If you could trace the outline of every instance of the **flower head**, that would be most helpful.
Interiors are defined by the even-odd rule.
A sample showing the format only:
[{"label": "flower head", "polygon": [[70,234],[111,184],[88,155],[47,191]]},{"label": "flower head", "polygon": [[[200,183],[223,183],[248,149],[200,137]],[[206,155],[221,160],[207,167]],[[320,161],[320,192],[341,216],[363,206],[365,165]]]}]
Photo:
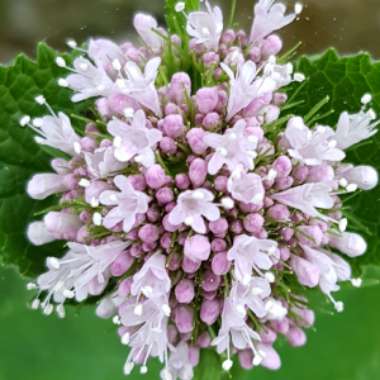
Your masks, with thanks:
[{"label": "flower head", "polygon": [[254,173],[245,173],[240,171],[236,171],[229,177],[228,184],[228,190],[231,194],[233,198],[237,200],[248,204],[252,203],[258,205],[262,203],[265,195],[265,191],[261,177]]}]

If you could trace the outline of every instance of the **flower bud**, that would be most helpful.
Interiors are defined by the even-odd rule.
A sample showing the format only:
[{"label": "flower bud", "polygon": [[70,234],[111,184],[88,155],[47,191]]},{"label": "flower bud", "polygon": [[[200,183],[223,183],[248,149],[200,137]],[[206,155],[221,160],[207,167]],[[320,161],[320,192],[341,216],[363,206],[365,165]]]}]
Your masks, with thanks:
[{"label": "flower bud", "polygon": [[204,261],[208,259],[210,255],[211,251],[211,246],[209,241],[207,237],[202,235],[194,235],[187,238],[185,242],[184,251],[185,256],[190,259],[194,261]]},{"label": "flower bud", "polygon": [[257,213],[251,213],[246,216],[243,222],[244,227],[248,232],[253,233],[258,233],[262,229],[264,224],[264,220],[263,216]]},{"label": "flower bud", "polygon": [[44,216],[44,221],[47,231],[57,239],[67,240],[72,241],[76,239],[78,231],[82,225],[82,224],[78,216],[70,213],[62,212],[50,212]]},{"label": "flower bud", "polygon": [[186,257],[184,257],[182,264],[182,269],[183,269],[185,273],[190,274],[197,272],[201,265],[201,262],[199,261],[194,261]]},{"label": "flower bud", "polygon": [[328,182],[334,180],[335,175],[334,170],[330,165],[323,164],[325,165],[321,165],[310,167],[307,179],[310,182]]},{"label": "flower bud", "polygon": [[205,131],[203,129],[199,128],[191,128],[189,132],[187,133],[186,138],[190,147],[194,153],[200,155],[206,152],[208,147],[203,140],[203,139],[205,135]]},{"label": "flower bud", "polygon": [[275,160],[273,164],[273,168],[276,172],[278,177],[288,177],[292,170],[292,164],[290,158],[286,156],[280,156]]},{"label": "flower bud", "polygon": [[264,357],[260,365],[270,370],[275,370],[273,371],[280,369],[281,365],[281,361],[280,357],[277,352],[272,346],[259,344],[259,349],[261,353],[262,351]]},{"label": "flower bud", "polygon": [[231,267],[231,263],[232,262],[227,259],[227,253],[225,252],[220,252],[213,257],[211,265],[212,270],[215,275],[220,275],[218,276],[224,275],[228,273]]},{"label": "flower bud", "polygon": [[37,222],[32,222],[32,223],[28,225],[27,236],[29,240],[33,245],[40,246],[51,242],[57,239],[48,231],[44,222],[40,221]]},{"label": "flower bud", "polygon": [[191,90],[191,80],[188,74],[183,72],[173,74],[169,87],[168,91],[168,95],[170,99],[178,104],[182,104],[186,100],[186,96],[190,96]]},{"label": "flower bud", "polygon": [[156,242],[159,238],[159,230],[157,226],[153,224],[146,224],[140,228],[138,232],[138,236],[143,242],[148,243],[152,243]]},{"label": "flower bud", "polygon": [[181,190],[185,190],[189,188],[190,186],[190,181],[189,177],[185,174],[177,174],[175,178],[175,182],[177,187]]},{"label": "flower bud", "polygon": [[207,331],[199,335],[199,336],[197,340],[197,345],[201,348],[207,348],[210,346],[211,342],[211,338]]},{"label": "flower bud", "polygon": [[324,236],[324,234],[318,225],[304,225],[298,227],[296,232],[296,236],[299,242],[302,244],[312,247],[318,247],[322,244]]},{"label": "flower bud", "polygon": [[158,189],[166,184],[168,181],[167,177],[164,171],[160,165],[156,164],[147,169],[145,173],[145,179],[147,183],[148,186],[153,189]]},{"label": "flower bud", "polygon": [[345,172],[344,176],[348,181],[350,183],[357,184],[360,189],[365,190],[370,190],[374,188],[378,185],[378,173],[374,167],[368,166],[358,166],[351,169]]},{"label": "flower bud", "polygon": [[215,112],[210,112],[212,113],[209,113],[204,117],[202,121],[202,125],[207,129],[210,130],[214,129],[219,126],[219,125],[221,122],[221,118],[219,114]]},{"label": "flower bud", "polygon": [[177,114],[172,114],[167,116],[166,116],[163,121],[163,130],[166,135],[171,138],[175,139],[179,137],[184,133],[185,129],[183,119],[181,115]]},{"label": "flower bud", "polygon": [[293,255],[291,261],[291,265],[296,275],[299,282],[303,285],[312,288],[316,287],[318,285],[320,278],[320,272],[317,266],[302,258],[297,256]]},{"label": "flower bud", "polygon": [[341,252],[352,258],[356,257],[361,256],[366,252],[367,248],[367,244],[363,237],[356,233],[344,232],[340,234],[329,234],[329,245],[337,249]]},{"label": "flower bud", "polygon": [[191,162],[189,170],[189,177],[194,187],[201,187],[204,183],[207,177],[207,165],[206,161],[200,158],[196,158]]},{"label": "flower bud", "polygon": [[195,101],[198,111],[204,114],[207,114],[215,110],[218,104],[219,98],[218,91],[217,87],[206,87],[199,90],[198,91],[195,96]]},{"label": "flower bud", "polygon": [[165,205],[173,201],[174,199],[174,194],[172,189],[168,187],[164,187],[164,188],[159,189],[156,194],[156,198],[159,204],[164,205]]},{"label": "flower bud", "polygon": [[290,218],[290,212],[288,208],[284,205],[280,204],[277,204],[269,208],[268,212],[268,216],[274,220],[280,222],[285,222],[289,220]]},{"label": "flower bud", "polygon": [[193,281],[185,279],[183,279],[176,285],[175,290],[175,294],[176,298],[179,303],[187,304],[191,303],[194,298],[195,294],[194,289],[194,285]]},{"label": "flower bud", "polygon": [[201,286],[203,290],[207,292],[211,292],[216,291],[219,287],[221,283],[221,277],[214,274],[211,270],[207,270],[203,275]]},{"label": "flower bud", "polygon": [[164,154],[173,155],[177,152],[177,146],[175,142],[172,138],[168,137],[164,136],[166,137],[163,137],[159,144],[160,149]]},{"label": "flower bud", "polygon": [[210,230],[215,236],[224,237],[228,230],[229,226],[228,221],[224,218],[219,218],[219,219],[215,221],[209,222],[209,228]]},{"label": "flower bud", "polygon": [[191,307],[187,306],[178,306],[175,310],[175,323],[177,328],[180,333],[185,334],[192,332],[193,328],[193,310]]},{"label": "flower bud", "polygon": [[202,303],[200,311],[200,318],[206,325],[210,326],[214,324],[218,318],[220,314],[221,310],[220,303],[218,300],[214,299],[215,300],[206,300]]},{"label": "flower bud", "polygon": [[115,260],[111,266],[111,272],[112,276],[118,277],[121,276],[127,272],[133,264],[134,260],[131,256],[124,252]]},{"label": "flower bud", "polygon": [[282,49],[283,45],[281,38],[278,36],[273,34],[273,35],[268,36],[264,41],[261,50],[262,56],[266,58],[277,55]]},{"label": "flower bud", "polygon": [[305,332],[301,329],[297,327],[292,327],[289,331],[287,335],[287,338],[290,345],[294,347],[299,347],[304,346],[307,340],[307,338]]}]

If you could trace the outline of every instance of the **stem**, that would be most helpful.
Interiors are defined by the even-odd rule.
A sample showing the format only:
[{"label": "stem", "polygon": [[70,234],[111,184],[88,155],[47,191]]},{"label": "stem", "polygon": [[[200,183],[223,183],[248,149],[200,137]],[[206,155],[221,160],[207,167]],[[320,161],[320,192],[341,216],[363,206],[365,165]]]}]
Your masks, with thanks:
[{"label": "stem", "polygon": [[237,0],[232,0],[231,2],[231,6],[229,22],[229,26],[232,27],[234,22],[236,10],[237,2]]},{"label": "stem", "polygon": [[326,96],[312,108],[304,118],[306,124],[308,124],[313,118],[324,106],[330,102],[330,96]]}]

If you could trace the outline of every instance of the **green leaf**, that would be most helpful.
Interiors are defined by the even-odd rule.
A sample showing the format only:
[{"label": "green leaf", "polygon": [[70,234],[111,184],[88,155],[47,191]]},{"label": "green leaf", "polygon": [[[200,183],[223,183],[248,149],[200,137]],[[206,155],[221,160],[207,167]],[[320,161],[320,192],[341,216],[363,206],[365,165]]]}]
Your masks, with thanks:
[{"label": "green leaf", "polygon": [[[34,173],[39,172],[51,171],[49,164],[51,156],[34,141],[34,133],[28,128],[20,127],[19,120],[24,115],[36,117],[47,113],[46,109],[35,103],[34,97],[43,94],[52,108],[67,113],[79,113],[87,104],[74,105],[70,100],[70,91],[58,86],[57,79],[67,74],[64,70],[56,66],[55,62],[56,52],[44,44],[40,44],[37,49],[37,60],[33,61],[24,55],[20,55],[8,66],[0,66],[0,264],[12,264],[17,266],[23,275],[32,275],[41,271],[46,256],[59,254],[62,248],[62,244],[55,244],[42,247],[33,247],[26,239],[25,232],[28,224],[34,219],[33,214],[51,205],[51,200],[40,202],[29,199],[25,192],[26,183]],[[65,56],[66,61],[71,62],[71,57]]]},{"label": "green leaf", "polygon": [[215,350],[203,350],[201,352],[199,365],[195,368],[194,380],[223,380],[223,375],[220,356],[217,354]]},{"label": "green leaf", "polygon": [[[318,111],[320,115],[329,115],[318,122],[320,123],[335,126],[341,112],[346,111],[354,113],[359,111],[361,107],[361,97],[366,93],[372,93],[374,102],[370,105],[380,115],[380,62],[375,62],[367,52],[352,56],[342,57],[332,48],[322,55],[313,57],[302,57],[296,65],[296,70],[305,74],[307,79],[305,83],[290,86],[289,94],[291,103],[301,102],[296,107],[287,111],[301,116],[306,114],[319,102],[328,95],[331,101]],[[369,244],[369,250],[363,257],[353,261],[354,265],[361,266],[365,264],[375,264],[380,265],[380,186],[370,192],[362,192],[346,203],[349,209],[349,216],[352,215],[351,221],[349,228],[357,231],[364,235]],[[365,143],[349,149],[347,161],[356,164],[372,165],[380,171],[380,132]],[[335,111],[329,114],[331,110]]]}]

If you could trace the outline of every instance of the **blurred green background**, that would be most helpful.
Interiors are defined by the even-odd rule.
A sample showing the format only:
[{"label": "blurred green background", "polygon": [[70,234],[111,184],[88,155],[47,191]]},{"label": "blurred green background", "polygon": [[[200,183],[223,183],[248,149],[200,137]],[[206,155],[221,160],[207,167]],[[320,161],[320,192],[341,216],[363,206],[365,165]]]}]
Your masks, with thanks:
[{"label": "blurred green background", "polygon": [[[47,318],[26,308],[31,296],[25,289],[25,282],[11,269],[0,269],[0,380],[123,380],[122,366],[127,353],[125,347],[121,347],[112,322],[97,320],[92,307],[70,309],[66,320],[59,320],[54,317]],[[280,349],[284,367],[280,372],[272,373],[261,369],[240,376],[234,380],[375,380],[380,379],[380,286],[342,292],[340,297],[346,301],[346,311],[340,315],[319,314],[315,330],[309,332],[309,344],[303,349],[292,349],[283,345]],[[163,22],[163,0],[0,0],[0,61],[5,62],[11,59],[17,52],[22,51],[32,54],[37,41],[45,40],[56,48],[62,48],[66,37],[74,37],[80,41],[92,36],[109,36],[115,39],[125,39],[131,33],[131,20],[137,9],[153,13]],[[305,10],[301,19],[282,34],[288,47],[301,40],[305,43],[301,51],[316,53],[334,44],[343,53],[368,50],[375,56],[380,56],[380,0],[304,0]],[[253,0],[238,0],[239,19],[248,26],[251,20],[247,20],[247,15],[251,15]],[[133,379],[159,379],[153,368],[149,376],[134,375]],[[225,0],[222,4],[227,11],[229,1]]]}]

